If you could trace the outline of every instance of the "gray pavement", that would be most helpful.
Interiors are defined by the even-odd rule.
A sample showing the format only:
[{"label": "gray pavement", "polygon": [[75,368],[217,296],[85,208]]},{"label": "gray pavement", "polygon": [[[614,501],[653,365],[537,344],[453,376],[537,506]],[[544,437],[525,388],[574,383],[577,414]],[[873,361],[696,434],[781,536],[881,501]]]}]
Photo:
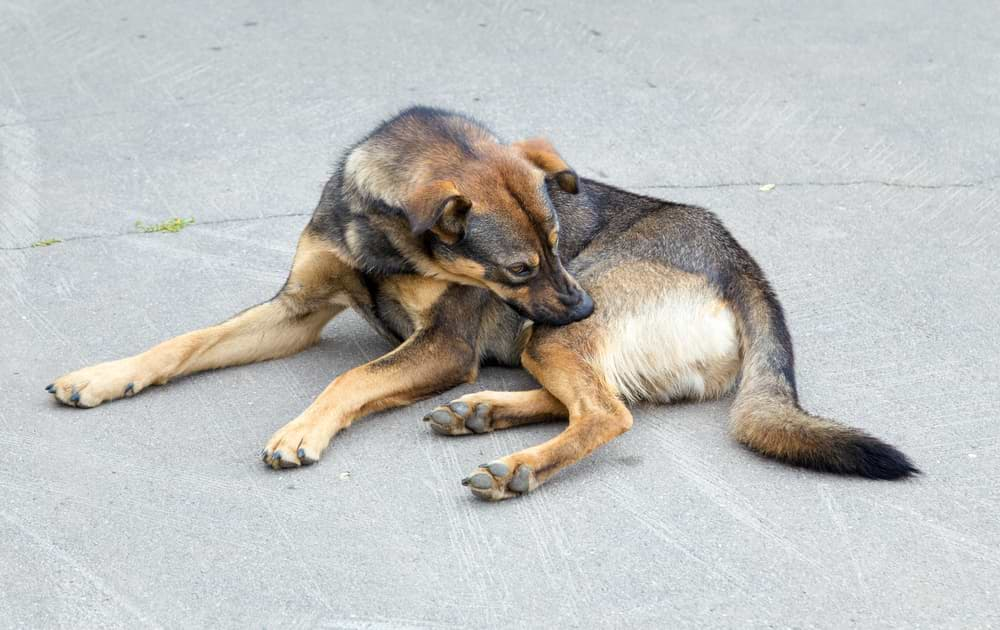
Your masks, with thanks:
[{"label": "gray pavement", "polygon": [[[483,627],[988,627],[1000,625],[999,361],[1000,245],[1000,9],[995,2],[843,2],[837,11],[802,2],[487,3],[49,2],[0,2],[0,393],[0,626],[323,626],[340,628]],[[880,483],[802,472],[756,457],[726,438],[727,402],[637,408],[635,429],[529,497],[500,504],[476,502],[457,481],[481,461],[543,440],[560,430],[552,424],[454,440],[429,433],[419,417],[455,393],[360,422],[337,438],[324,460],[308,470],[265,470],[254,453],[337,374],[387,350],[353,313],[334,320],[317,347],[290,359],[204,374],[85,412],[57,406],[42,389],[55,377],[78,367],[134,353],[167,337],[215,322],[271,296],[285,278],[295,242],[340,151],[383,117],[414,101],[469,111],[508,137],[547,133],[580,173],[640,191],[712,207],[766,268],[784,303],[797,346],[802,399],[809,408],[868,429],[908,452],[926,473],[910,483]],[[486,369],[478,383],[458,390],[525,388],[531,380],[516,370]],[[133,224],[193,216],[197,223],[177,233],[137,234]]]}]

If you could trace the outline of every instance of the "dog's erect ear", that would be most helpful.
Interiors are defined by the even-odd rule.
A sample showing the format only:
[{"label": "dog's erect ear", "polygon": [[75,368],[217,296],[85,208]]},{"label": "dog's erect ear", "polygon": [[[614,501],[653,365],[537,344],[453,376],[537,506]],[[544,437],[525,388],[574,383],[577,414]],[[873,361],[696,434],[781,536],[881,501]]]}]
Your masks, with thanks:
[{"label": "dog's erect ear", "polygon": [[579,188],[577,175],[562,158],[548,140],[543,138],[534,138],[513,143],[511,147],[523,157],[545,172],[547,176],[555,179],[561,189],[568,193],[576,194]]},{"label": "dog's erect ear", "polygon": [[471,207],[471,202],[459,192],[453,182],[445,180],[435,180],[417,189],[406,201],[404,209],[414,235],[421,235],[430,231],[449,244],[455,243],[463,237],[468,212]]}]

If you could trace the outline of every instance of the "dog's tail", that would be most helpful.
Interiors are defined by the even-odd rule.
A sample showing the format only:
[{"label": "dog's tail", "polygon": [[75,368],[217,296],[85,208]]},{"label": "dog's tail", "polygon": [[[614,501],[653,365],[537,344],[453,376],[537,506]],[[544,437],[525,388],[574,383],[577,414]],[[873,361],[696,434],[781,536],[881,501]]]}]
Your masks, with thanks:
[{"label": "dog's tail", "polygon": [[892,446],[860,430],[806,412],[798,404],[791,341],[780,305],[759,269],[750,269],[730,286],[739,313],[741,345],[743,359],[740,384],[731,413],[731,430],[735,439],[755,451],[791,464],[823,471],[881,479],[903,478],[920,472],[904,454]]}]

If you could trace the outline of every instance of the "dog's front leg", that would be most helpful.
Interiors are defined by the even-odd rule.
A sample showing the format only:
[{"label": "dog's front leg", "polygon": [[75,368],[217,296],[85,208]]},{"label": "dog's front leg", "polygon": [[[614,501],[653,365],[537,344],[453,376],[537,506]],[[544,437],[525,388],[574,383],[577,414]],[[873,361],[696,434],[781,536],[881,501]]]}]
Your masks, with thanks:
[{"label": "dog's front leg", "polygon": [[405,405],[476,379],[479,361],[476,341],[479,314],[452,307],[447,311],[440,309],[430,326],[419,330],[393,351],[369,363],[346,372],[334,380],[304,412],[273,435],[262,453],[263,460],[274,468],[295,467],[317,461],[335,434],[362,416],[385,409]]}]

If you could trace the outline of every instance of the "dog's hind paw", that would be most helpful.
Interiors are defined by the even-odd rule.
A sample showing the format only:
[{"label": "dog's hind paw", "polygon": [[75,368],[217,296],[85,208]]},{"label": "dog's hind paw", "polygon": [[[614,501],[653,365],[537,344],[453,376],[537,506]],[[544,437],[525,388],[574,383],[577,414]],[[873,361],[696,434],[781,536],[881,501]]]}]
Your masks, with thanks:
[{"label": "dog's hind paw", "polygon": [[474,433],[480,434],[492,431],[492,408],[488,403],[468,404],[460,400],[456,400],[435,409],[423,418],[435,432],[445,435],[464,435]]},{"label": "dog's hind paw", "polygon": [[535,489],[538,485],[532,468],[526,464],[512,464],[501,459],[481,466],[469,476],[462,480],[462,484],[468,487],[475,496],[484,500],[497,501],[521,495]]}]

